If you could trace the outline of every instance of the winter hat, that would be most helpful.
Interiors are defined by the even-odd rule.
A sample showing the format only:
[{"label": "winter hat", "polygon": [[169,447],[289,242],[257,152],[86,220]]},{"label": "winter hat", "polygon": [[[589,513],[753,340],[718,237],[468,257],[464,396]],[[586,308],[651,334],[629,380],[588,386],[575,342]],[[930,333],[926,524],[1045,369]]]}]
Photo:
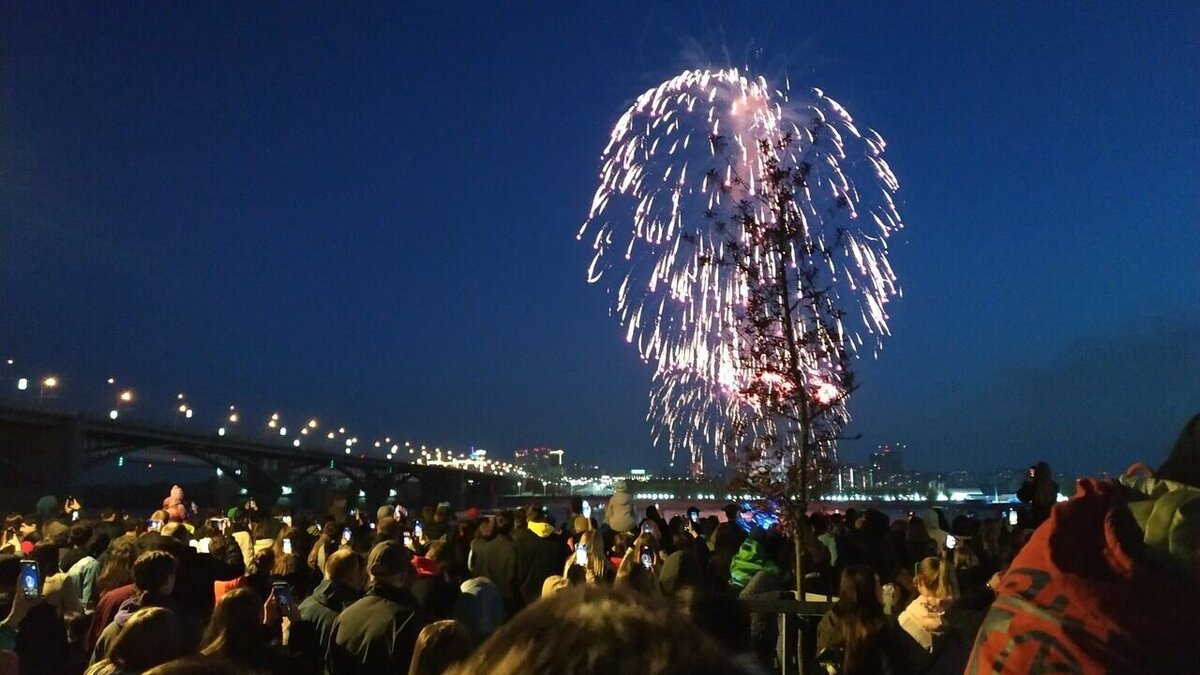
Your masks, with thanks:
[{"label": "winter hat", "polygon": [[367,564],[368,573],[373,577],[387,577],[396,575],[410,566],[412,558],[412,552],[398,542],[391,540],[378,543],[370,552]]}]

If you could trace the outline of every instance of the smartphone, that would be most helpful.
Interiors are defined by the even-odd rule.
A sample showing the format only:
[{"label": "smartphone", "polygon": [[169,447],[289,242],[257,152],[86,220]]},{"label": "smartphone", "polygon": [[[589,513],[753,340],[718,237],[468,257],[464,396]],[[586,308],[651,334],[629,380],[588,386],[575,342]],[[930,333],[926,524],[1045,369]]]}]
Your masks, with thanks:
[{"label": "smartphone", "polygon": [[374,523],[369,523],[369,526],[371,530],[375,530],[376,528],[376,524]]},{"label": "smartphone", "polygon": [[652,548],[646,544],[640,547],[640,562],[643,567],[648,570],[652,569],[654,556]]},{"label": "smartphone", "polygon": [[423,535],[423,527],[421,521],[415,521],[413,529],[413,536],[419,540]]},{"label": "smartphone", "polygon": [[1016,509],[1011,509],[1008,513],[1008,521],[1011,526],[1016,526],[1018,522],[1018,517],[1019,515]]},{"label": "smartphone", "polygon": [[71,521],[74,522],[78,521],[80,516],[80,512],[78,510],[71,512]]},{"label": "smartphone", "polygon": [[279,604],[284,607],[289,607],[294,603],[289,584],[285,582],[274,582],[272,585],[272,592]]},{"label": "smartphone", "polygon": [[403,542],[405,547],[411,549],[413,546],[413,537],[411,533],[405,532],[403,536]]},{"label": "smartphone", "polygon": [[358,509],[351,509],[350,512],[350,516],[356,518],[358,517],[359,511]]},{"label": "smartphone", "polygon": [[290,515],[280,516],[280,521],[284,524],[288,526],[292,526],[292,518]]},{"label": "smartphone", "polygon": [[20,570],[20,583],[24,597],[31,599],[39,597],[41,593],[41,581],[39,568],[36,561],[28,560],[22,560]]},{"label": "smartphone", "polygon": [[653,534],[653,528],[651,523],[648,522],[643,524],[642,529],[642,533]]},{"label": "smartphone", "polygon": [[346,544],[350,542],[352,535],[351,528],[347,527],[343,529],[342,540],[343,544]]},{"label": "smartphone", "polygon": [[947,534],[945,546],[947,550],[952,550],[956,547],[957,541],[953,535]]},{"label": "smartphone", "polygon": [[695,511],[691,511],[689,514],[690,520],[694,523],[699,523],[699,513]]},{"label": "smartphone", "polygon": [[291,538],[284,538],[282,542],[282,550],[285,555],[291,555],[293,552]]},{"label": "smartphone", "polygon": [[586,567],[588,564],[588,554],[586,544],[581,543],[576,545],[575,550],[575,564]]},{"label": "smartphone", "polygon": [[162,526],[162,520],[152,519],[148,521],[148,531],[157,532],[161,530]]},{"label": "smartphone", "polygon": [[393,515],[393,519],[398,521],[402,519],[403,515],[403,507],[398,505],[394,508]]}]

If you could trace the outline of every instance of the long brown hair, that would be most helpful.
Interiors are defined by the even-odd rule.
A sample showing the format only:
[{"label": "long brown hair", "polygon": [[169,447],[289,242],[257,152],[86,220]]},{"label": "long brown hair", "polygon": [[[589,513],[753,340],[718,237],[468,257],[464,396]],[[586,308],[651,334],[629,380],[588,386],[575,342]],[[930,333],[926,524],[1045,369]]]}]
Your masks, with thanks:
[{"label": "long brown hair", "polygon": [[181,637],[177,619],[172,611],[159,607],[145,607],[133,613],[112,642],[105,657],[122,671],[141,672],[180,656]]},{"label": "long brown hair", "polygon": [[837,618],[844,642],[842,672],[846,675],[878,672],[882,670],[881,665],[887,657],[885,653],[885,634],[887,622],[878,593],[878,580],[872,568],[866,565],[850,565],[843,571],[840,582],[839,598],[832,611]]},{"label": "long brown hair", "polygon": [[207,656],[219,656],[243,664],[254,664],[263,657],[262,620],[263,601],[258,593],[248,588],[238,588],[224,594],[216,606],[201,642],[200,654]]},{"label": "long brown hair", "polygon": [[139,553],[136,538],[129,536],[121,536],[112,541],[107,551],[106,561],[96,579],[97,597],[101,596],[106,592],[133,582],[132,566]]},{"label": "long brown hair", "polygon": [[455,620],[441,620],[426,625],[420,632],[415,644],[408,675],[440,675],[471,653],[471,641],[468,632],[460,622]]}]

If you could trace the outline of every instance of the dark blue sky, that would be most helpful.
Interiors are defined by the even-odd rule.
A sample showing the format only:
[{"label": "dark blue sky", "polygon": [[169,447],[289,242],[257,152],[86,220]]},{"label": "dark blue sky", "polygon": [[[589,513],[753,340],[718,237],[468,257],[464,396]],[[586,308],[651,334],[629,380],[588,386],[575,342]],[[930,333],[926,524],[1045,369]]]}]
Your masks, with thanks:
[{"label": "dark blue sky", "polygon": [[893,334],[878,360],[863,363],[852,431],[864,437],[842,448],[851,461],[883,442],[907,442],[913,464],[926,467],[1022,466],[1039,457],[1072,471],[1114,470],[1140,459],[1156,463],[1200,399],[1200,4],[986,3],[969,10],[943,3],[795,3],[751,11],[737,4],[625,3],[619,8],[546,11],[503,3],[392,3],[303,9],[290,2],[192,5],[5,3],[0,15],[0,351],[31,373],[56,370],[74,397],[101,399],[110,373],[139,389],[139,414],[167,416],[175,391],[186,391],[205,420],[233,402],[263,418],[274,408],[296,421],[313,415],[372,434],[506,453],[525,444],[549,444],[611,467],[664,464],[665,450],[651,451],[645,415],[650,371],[623,340],[601,290],[583,281],[590,250],[573,238],[588,209],[609,128],[635,95],[687,67],[748,64],[797,88],[819,86],[887,139],[907,228],[895,241],[892,257],[906,296],[891,306]]}]

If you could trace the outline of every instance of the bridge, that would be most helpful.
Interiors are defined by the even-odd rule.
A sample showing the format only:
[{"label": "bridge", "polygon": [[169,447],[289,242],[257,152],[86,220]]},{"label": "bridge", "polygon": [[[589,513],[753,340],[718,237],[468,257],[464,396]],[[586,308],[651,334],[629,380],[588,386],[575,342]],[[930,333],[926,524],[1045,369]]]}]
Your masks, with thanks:
[{"label": "bridge", "polygon": [[500,497],[513,491],[514,478],[452,467],[370,457],[360,454],[339,456],[325,451],[297,448],[271,441],[166,428],[92,416],[87,413],[0,405],[0,487],[7,505],[31,504],[44,494],[73,494],[89,470],[131,454],[169,454],[209,468],[232,481],[260,504],[272,504],[287,491],[319,477],[365,495],[367,504],[380,505],[399,491],[429,501],[448,501],[457,509],[471,504],[486,507],[498,505]]}]

